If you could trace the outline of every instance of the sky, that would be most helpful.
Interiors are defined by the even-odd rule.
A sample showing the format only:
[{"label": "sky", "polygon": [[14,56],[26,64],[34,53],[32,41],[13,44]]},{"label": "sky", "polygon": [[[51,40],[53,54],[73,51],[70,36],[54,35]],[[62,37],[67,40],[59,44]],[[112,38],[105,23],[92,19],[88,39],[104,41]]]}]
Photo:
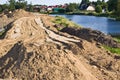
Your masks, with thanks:
[{"label": "sky", "polygon": [[[82,1],[80,0],[25,0],[29,2],[28,3],[32,2],[32,4],[36,4],[47,5],[56,5],[68,3],[74,3],[72,2],[79,3]],[[3,4],[7,2],[9,0],[0,0],[0,4]],[[89,0],[92,1],[98,1],[96,0]],[[108,0],[104,0],[106,1]]]}]

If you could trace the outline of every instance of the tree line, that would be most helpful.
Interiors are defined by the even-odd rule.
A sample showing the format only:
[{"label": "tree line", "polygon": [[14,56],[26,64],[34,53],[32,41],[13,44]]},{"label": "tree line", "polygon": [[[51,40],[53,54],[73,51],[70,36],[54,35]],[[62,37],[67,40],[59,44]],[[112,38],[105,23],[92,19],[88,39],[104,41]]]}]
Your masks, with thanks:
[{"label": "tree line", "polygon": [[86,9],[89,5],[93,5],[95,8],[95,12],[100,13],[103,11],[101,10],[105,10],[105,12],[110,12],[115,15],[120,16],[120,0],[108,0],[106,3],[105,0],[101,0],[93,1],[92,2],[89,0],[82,0],[80,4],[72,3],[69,4],[67,8],[68,13],[69,12],[73,12]]},{"label": "tree line", "polygon": [[[120,0],[108,0],[106,3],[105,0],[101,0],[93,1],[92,2],[89,0],[82,0],[80,4],[75,3],[71,3],[67,5],[66,10],[66,12],[71,12],[78,11],[82,10],[81,7],[84,9],[85,8],[89,5],[92,5],[90,4],[94,5],[95,9],[95,12],[100,13],[101,13],[103,9],[107,12],[110,12],[115,15],[120,16]],[[32,11],[33,7],[33,5],[32,4],[28,4],[26,0],[16,0],[18,1],[14,0],[8,0],[8,3],[6,4],[1,4],[0,7],[0,12],[3,12],[4,10],[13,11],[16,9],[26,9],[29,5],[29,11]]]},{"label": "tree line", "polygon": [[2,12],[6,10],[9,11],[13,11],[17,9],[26,9],[28,4],[27,5],[27,1],[23,0],[17,0],[19,1],[13,0],[8,0],[8,3],[4,4],[1,4],[0,7],[0,12]]}]

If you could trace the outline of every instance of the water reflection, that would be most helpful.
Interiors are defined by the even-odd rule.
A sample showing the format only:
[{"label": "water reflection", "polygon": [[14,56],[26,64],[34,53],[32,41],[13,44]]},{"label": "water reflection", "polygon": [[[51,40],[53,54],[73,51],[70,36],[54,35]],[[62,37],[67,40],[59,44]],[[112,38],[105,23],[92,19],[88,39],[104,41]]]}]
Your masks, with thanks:
[{"label": "water reflection", "polygon": [[111,19],[107,19],[107,23],[108,33],[113,34],[120,34],[120,21],[116,21]]}]

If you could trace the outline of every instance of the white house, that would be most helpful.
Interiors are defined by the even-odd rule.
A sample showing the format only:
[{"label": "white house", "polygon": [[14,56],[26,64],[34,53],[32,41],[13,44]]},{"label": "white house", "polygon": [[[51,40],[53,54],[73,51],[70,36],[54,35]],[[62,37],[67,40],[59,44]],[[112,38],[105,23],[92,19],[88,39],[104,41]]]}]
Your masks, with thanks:
[{"label": "white house", "polygon": [[49,7],[48,6],[47,11],[52,11],[53,8]]},{"label": "white house", "polygon": [[91,5],[89,6],[88,6],[86,10],[89,11],[95,11],[95,7]]}]

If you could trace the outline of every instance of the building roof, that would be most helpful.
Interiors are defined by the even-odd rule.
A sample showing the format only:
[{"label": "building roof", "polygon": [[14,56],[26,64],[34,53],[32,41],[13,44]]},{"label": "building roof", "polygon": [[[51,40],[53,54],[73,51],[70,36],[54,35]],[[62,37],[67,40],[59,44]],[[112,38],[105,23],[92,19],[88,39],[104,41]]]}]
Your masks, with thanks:
[{"label": "building roof", "polygon": [[86,10],[91,11],[95,11],[95,8],[94,7],[90,5],[91,6],[88,6]]}]

